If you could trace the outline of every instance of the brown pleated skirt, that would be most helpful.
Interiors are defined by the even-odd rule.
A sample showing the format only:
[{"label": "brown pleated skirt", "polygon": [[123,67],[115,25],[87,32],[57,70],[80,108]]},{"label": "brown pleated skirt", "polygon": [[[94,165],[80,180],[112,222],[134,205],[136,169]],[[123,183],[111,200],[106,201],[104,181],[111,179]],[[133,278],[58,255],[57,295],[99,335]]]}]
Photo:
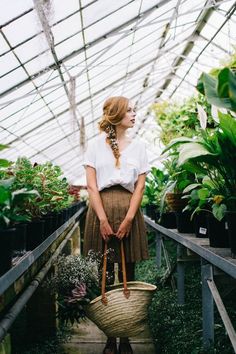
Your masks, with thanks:
[{"label": "brown pleated skirt", "polygon": [[[124,219],[129,208],[130,200],[133,194],[120,185],[116,185],[101,191],[100,194],[105,212],[108,218],[108,220],[114,232],[116,233],[121,223]],[[146,230],[143,216],[139,208],[134,218],[132,224],[131,231],[128,237],[123,237],[126,261],[127,262],[134,262],[146,259],[148,259],[148,250]],[[83,249],[86,256],[90,248],[96,252],[103,252],[104,246],[104,242],[100,232],[100,225],[99,220],[91,206],[89,206],[88,209],[86,219],[84,235],[84,245]],[[121,262],[120,251],[120,242],[114,235],[109,239],[108,247],[114,250],[114,256],[113,258],[114,262]]]}]

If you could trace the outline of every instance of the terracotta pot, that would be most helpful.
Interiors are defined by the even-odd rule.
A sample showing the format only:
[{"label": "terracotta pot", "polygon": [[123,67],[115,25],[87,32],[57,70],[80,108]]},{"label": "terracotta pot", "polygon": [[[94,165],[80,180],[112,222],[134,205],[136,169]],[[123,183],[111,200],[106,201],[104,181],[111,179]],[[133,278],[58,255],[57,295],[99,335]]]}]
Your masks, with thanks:
[{"label": "terracotta pot", "polygon": [[177,212],[182,211],[187,204],[187,200],[186,199],[182,199],[183,195],[182,193],[174,193],[168,192],[170,193],[166,193],[166,202],[170,210],[170,211]]}]

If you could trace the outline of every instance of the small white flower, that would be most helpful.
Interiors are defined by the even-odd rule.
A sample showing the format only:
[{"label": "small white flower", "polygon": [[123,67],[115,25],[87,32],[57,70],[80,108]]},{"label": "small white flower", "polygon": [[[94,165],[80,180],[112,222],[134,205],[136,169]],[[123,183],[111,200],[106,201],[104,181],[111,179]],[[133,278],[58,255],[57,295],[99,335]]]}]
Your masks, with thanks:
[{"label": "small white flower", "polygon": [[211,107],[211,113],[213,120],[217,123],[219,123],[219,119],[218,112],[219,111],[218,107],[217,107],[213,105]]},{"label": "small white flower", "polygon": [[197,104],[198,116],[200,123],[201,128],[205,130],[207,125],[207,115],[205,111],[201,105]]}]

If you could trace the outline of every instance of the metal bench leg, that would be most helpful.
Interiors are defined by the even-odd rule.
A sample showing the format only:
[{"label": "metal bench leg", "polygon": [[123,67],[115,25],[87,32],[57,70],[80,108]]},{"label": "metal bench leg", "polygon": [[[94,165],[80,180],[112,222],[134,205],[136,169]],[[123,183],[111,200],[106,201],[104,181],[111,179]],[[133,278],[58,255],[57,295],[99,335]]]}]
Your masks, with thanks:
[{"label": "metal bench leg", "polygon": [[181,258],[183,254],[184,250],[183,246],[179,244],[177,246],[177,282],[178,298],[178,302],[181,306],[182,305],[185,303],[185,265],[183,261],[181,261]]},{"label": "metal bench leg", "polygon": [[160,232],[156,231],[156,264],[159,269],[161,266],[162,248],[162,237]]},{"label": "metal bench leg", "polygon": [[213,297],[210,290],[208,285],[207,280],[212,280],[213,276],[212,265],[203,259],[201,259],[201,267],[202,289],[202,307],[203,329],[203,345],[205,349],[208,349],[214,342],[214,304]]}]

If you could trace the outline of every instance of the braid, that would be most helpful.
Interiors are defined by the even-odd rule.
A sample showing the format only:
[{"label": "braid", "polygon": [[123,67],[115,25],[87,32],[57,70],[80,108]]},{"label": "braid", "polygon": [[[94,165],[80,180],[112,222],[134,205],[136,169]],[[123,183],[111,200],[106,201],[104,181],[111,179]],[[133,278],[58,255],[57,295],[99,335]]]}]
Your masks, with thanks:
[{"label": "braid", "polygon": [[115,130],[111,124],[108,124],[105,129],[105,131],[107,135],[106,141],[108,142],[112,150],[114,156],[116,160],[116,162],[115,166],[119,168],[120,166],[120,160],[119,162],[120,154],[118,144],[116,136],[116,134]]},{"label": "braid", "polygon": [[101,120],[99,123],[99,127],[100,131],[104,131],[107,136],[106,141],[110,146],[116,161],[115,165],[118,169],[120,167],[120,163],[119,159],[121,155],[120,154],[119,148],[116,135],[116,126],[119,125],[126,114],[128,109],[129,102],[128,98],[121,96],[114,96],[116,97],[111,97],[106,100],[103,106],[103,115]]}]

